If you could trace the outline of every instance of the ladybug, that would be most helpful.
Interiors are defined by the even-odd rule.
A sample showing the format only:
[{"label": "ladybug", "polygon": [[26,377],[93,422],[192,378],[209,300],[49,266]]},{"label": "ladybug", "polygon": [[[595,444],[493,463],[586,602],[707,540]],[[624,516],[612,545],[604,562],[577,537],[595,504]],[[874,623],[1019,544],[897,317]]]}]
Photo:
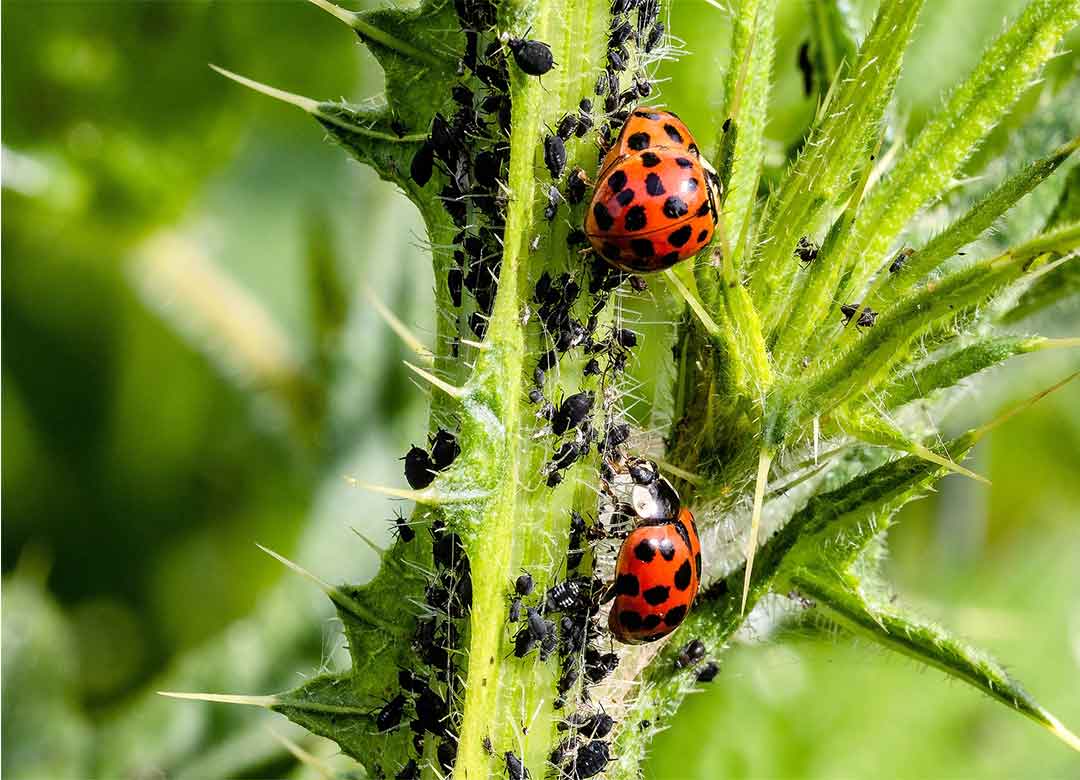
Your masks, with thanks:
[{"label": "ladybug", "polygon": [[696,254],[711,241],[718,218],[715,193],[718,180],[701,158],[699,149],[686,125],[672,112],[657,110],[636,110],[626,120],[613,146],[602,161],[591,203],[586,215],[585,231],[594,249],[610,264],[623,271],[634,273],[660,271]]},{"label": "ladybug", "polygon": [[675,490],[650,464],[631,473],[636,483],[633,492],[634,512],[643,522],[626,537],[619,552],[614,585],[615,600],[609,615],[609,627],[617,640],[631,645],[655,641],[669,634],[683,622],[695,599],[701,578],[701,546],[693,515],[687,508],[680,506]]}]

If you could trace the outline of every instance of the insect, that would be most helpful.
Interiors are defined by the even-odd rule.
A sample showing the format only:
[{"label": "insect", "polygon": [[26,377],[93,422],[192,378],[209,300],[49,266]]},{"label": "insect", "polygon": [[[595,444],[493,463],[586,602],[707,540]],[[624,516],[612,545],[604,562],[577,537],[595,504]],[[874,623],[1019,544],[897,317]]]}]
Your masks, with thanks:
[{"label": "insect", "polygon": [[419,447],[412,446],[407,454],[401,459],[405,461],[405,476],[410,486],[415,489],[424,489],[435,479],[435,467],[427,451]]},{"label": "insect", "polygon": [[609,628],[619,641],[630,644],[650,642],[665,636],[679,626],[686,616],[696,596],[701,576],[701,547],[693,515],[687,508],[680,506],[674,487],[654,469],[639,470],[634,476],[636,483],[631,494],[634,513],[643,523],[633,530],[623,542],[618,556],[614,586],[615,600],[609,615]]},{"label": "insect", "polygon": [[528,75],[535,76],[542,76],[551,70],[555,65],[553,55],[549,45],[541,41],[515,38],[507,39],[507,44],[519,68]]},{"label": "insect", "polygon": [[507,774],[509,780],[527,780],[530,776],[521,759],[512,752],[508,751],[504,755]]},{"label": "insect", "polygon": [[420,776],[418,765],[415,759],[410,759],[404,766],[395,776],[395,780],[414,780]]},{"label": "insect", "polygon": [[375,717],[376,728],[380,733],[389,731],[397,727],[400,723],[406,701],[404,695],[399,694],[382,707]]},{"label": "insect", "polygon": [[701,683],[708,683],[713,681],[719,672],[719,667],[717,663],[713,661],[710,661],[697,672],[697,681]]},{"label": "insect", "polygon": [[609,745],[605,742],[594,739],[579,748],[575,757],[572,778],[588,778],[599,774],[606,766],[610,760]]},{"label": "insect", "polygon": [[[863,306],[855,324],[857,328],[871,327],[875,324],[877,316],[877,312],[867,306]],[[857,303],[855,304],[843,304],[840,308],[843,315],[845,325],[849,324],[851,320],[859,309],[862,304]]]},{"label": "insect", "polygon": [[706,653],[706,648],[701,639],[695,639],[684,645],[680,650],[679,655],[675,662],[676,668],[681,669],[691,667],[700,662]]},{"label": "insect", "polygon": [[601,164],[596,187],[586,216],[585,231],[598,254],[617,269],[633,273],[660,271],[696,254],[711,241],[718,218],[714,188],[718,180],[702,161],[698,147],[686,125],[674,113],[658,110],[636,110],[625,122],[615,142]]}]

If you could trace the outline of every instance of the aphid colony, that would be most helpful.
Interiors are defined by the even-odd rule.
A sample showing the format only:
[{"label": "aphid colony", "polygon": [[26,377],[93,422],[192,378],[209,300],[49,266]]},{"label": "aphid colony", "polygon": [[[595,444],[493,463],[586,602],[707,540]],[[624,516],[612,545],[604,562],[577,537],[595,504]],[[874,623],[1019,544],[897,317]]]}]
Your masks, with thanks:
[{"label": "aphid colony", "polygon": [[[660,0],[613,0],[606,68],[597,80],[595,98],[603,100],[602,112],[594,111],[594,99],[581,97],[577,110],[561,116],[543,142],[543,161],[554,182],[545,188],[544,218],[553,222],[564,202],[573,207],[585,202],[590,182],[581,167],[566,171],[567,142],[595,132],[603,163],[585,218],[566,235],[568,247],[592,246],[586,273],[543,274],[536,280],[525,322],[535,318],[550,346],[538,356],[528,400],[536,406],[541,433],[556,440],[542,475],[549,488],[561,484],[567,471],[595,446],[602,457],[602,505],[596,519],[571,514],[565,578],[539,593],[530,572],[520,572],[508,590],[509,639],[516,658],[560,659],[557,708],[574,710],[558,725],[567,735],[549,758],[561,778],[589,778],[603,771],[611,757],[607,740],[616,723],[606,712],[589,706],[589,687],[607,678],[619,665],[610,637],[626,643],[654,642],[680,625],[694,601],[701,577],[700,545],[693,517],[654,463],[624,454],[631,427],[614,412],[605,386],[624,371],[638,336],[619,324],[600,325],[600,317],[612,293],[626,280],[633,291],[645,291],[646,282],[630,273],[661,270],[696,253],[710,242],[717,216],[715,179],[703,164],[691,133],[673,113],[633,108],[653,87],[640,68],[622,88],[622,75],[663,42],[665,25],[657,20]],[[455,0],[454,7],[466,40],[450,117],[436,113],[428,137],[412,158],[411,177],[418,186],[427,186],[437,171],[445,182],[438,196],[456,229],[445,283],[447,298],[477,337],[483,338],[495,300],[505,231],[511,112],[509,93],[511,67],[538,78],[558,67],[550,47],[542,41],[494,34],[495,6],[490,0]],[[391,772],[397,779],[418,777],[428,735],[436,740],[435,757],[445,774],[451,771],[458,747],[451,704],[461,696],[459,637],[473,604],[470,565],[459,537],[437,519],[429,521],[433,567],[413,641],[419,664],[398,674],[399,689],[374,715],[376,729],[388,732],[408,723],[416,756]],[[412,446],[403,459],[406,479],[414,489],[423,489],[454,462],[461,450],[454,433],[440,428],[423,447]],[[582,379],[601,383],[565,396],[546,397],[547,375],[573,350],[583,357]],[[622,542],[617,567],[608,583],[596,576],[594,546]],[[483,747],[492,756],[499,755],[510,779],[530,776],[520,756],[485,739]],[[674,670],[693,669],[706,653],[697,639],[685,647]],[[408,545],[418,534],[400,515],[393,519],[396,535]],[[710,663],[696,673],[697,680],[710,681],[718,669]],[[598,615],[607,602],[612,603],[606,627]],[[599,429],[593,424],[599,407],[605,424]],[[592,302],[581,308],[586,291]]]}]

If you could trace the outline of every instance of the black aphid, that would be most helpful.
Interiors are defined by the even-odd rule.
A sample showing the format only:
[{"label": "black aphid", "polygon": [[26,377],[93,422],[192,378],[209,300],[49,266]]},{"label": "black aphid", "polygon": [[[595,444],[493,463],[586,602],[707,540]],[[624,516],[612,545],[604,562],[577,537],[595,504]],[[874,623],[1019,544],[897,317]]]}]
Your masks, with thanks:
[{"label": "black aphid", "polygon": [[904,266],[909,258],[914,254],[914,250],[910,248],[904,248],[898,252],[892,261],[889,267],[889,273],[894,274],[900,271]]},{"label": "black aphid", "polygon": [[592,777],[600,773],[610,761],[609,747],[607,743],[600,740],[592,740],[578,749],[574,760],[573,777],[582,779]]},{"label": "black aphid", "polygon": [[582,391],[565,399],[554,416],[552,423],[553,432],[557,435],[561,435],[571,428],[576,427],[585,420],[591,410],[594,400],[594,394],[590,391]]},{"label": "black aphid", "polygon": [[399,694],[380,709],[375,718],[376,727],[379,732],[387,732],[399,726],[406,701],[405,695]]},{"label": "black aphid", "polygon": [[680,669],[692,667],[701,661],[704,657],[707,649],[701,639],[693,639],[681,648],[675,663],[676,668]]},{"label": "black aphid", "polygon": [[530,776],[521,759],[516,756],[513,752],[507,751],[504,756],[505,760],[507,775],[509,780],[527,780]]},{"label": "black aphid", "polygon": [[456,759],[457,753],[457,744],[456,740],[448,738],[440,742],[437,751],[437,757],[440,765],[444,772],[448,773],[452,768]]},{"label": "black aphid", "polygon": [[541,41],[516,38],[511,38],[507,42],[515,61],[520,69],[528,75],[541,76],[550,71],[555,65],[552,52],[549,45]]},{"label": "black aphid", "polygon": [[563,115],[558,124],[556,134],[565,141],[570,139],[574,135],[578,122],[578,117],[572,113],[568,113]]},{"label": "black aphid", "polygon": [[566,241],[568,246],[573,247],[573,246],[582,245],[588,242],[588,238],[582,229],[575,228],[568,233]]},{"label": "black aphid", "polygon": [[544,155],[545,163],[553,179],[559,178],[566,164],[566,151],[563,139],[556,135],[547,135],[544,141]]},{"label": "black aphid", "polygon": [[576,168],[568,174],[566,189],[566,199],[571,204],[577,204],[582,202],[585,196],[587,190],[587,186],[585,174],[581,168]]},{"label": "black aphid", "polygon": [[391,519],[395,526],[394,530],[403,543],[410,543],[415,537],[415,532],[409,524],[405,517],[399,512]]},{"label": "black aphid", "polygon": [[420,776],[419,768],[415,759],[410,759],[395,776],[395,780],[417,780]]},{"label": "black aphid", "polygon": [[448,271],[447,278],[447,286],[453,306],[460,308],[462,304],[462,291],[464,275],[461,267],[453,267]]},{"label": "black aphid", "polygon": [[621,328],[615,330],[613,334],[614,340],[621,346],[627,348],[631,348],[637,345],[637,335],[628,329]]},{"label": "black aphid", "polygon": [[[868,307],[863,307],[856,322],[856,328],[871,327],[876,323],[877,312]],[[852,318],[859,309],[860,304],[843,304],[840,308],[843,315],[845,325],[849,324]]]},{"label": "black aphid", "polygon": [[405,669],[400,669],[398,675],[398,683],[402,689],[411,693],[420,694],[429,684],[421,677],[411,670]]},{"label": "black aphid", "polygon": [[434,154],[434,147],[430,140],[426,140],[415,153],[411,162],[410,174],[413,181],[422,187],[426,185],[431,178],[433,172]]},{"label": "black aphid", "polygon": [[586,364],[583,369],[583,375],[590,376],[599,375],[601,372],[599,361],[595,358],[591,358]]},{"label": "black aphid", "polygon": [[436,470],[444,470],[450,466],[460,453],[461,449],[454,434],[440,427],[434,436],[429,438],[432,460]]},{"label": "black aphid", "polygon": [[528,572],[524,572],[515,580],[515,592],[521,596],[527,596],[532,593],[534,586],[534,582],[532,576]]},{"label": "black aphid", "polygon": [[812,242],[805,236],[799,238],[794,251],[794,255],[805,265],[811,264],[818,256],[820,250],[818,246]]},{"label": "black aphid", "polygon": [[710,661],[698,670],[697,681],[701,683],[708,683],[713,681],[719,672],[719,666],[716,662]]},{"label": "black aphid", "polygon": [[664,23],[660,22],[655,25],[650,31],[646,40],[645,47],[646,53],[650,53],[660,44],[664,37],[666,30]]},{"label": "black aphid", "polygon": [[404,473],[407,481],[413,489],[424,489],[435,479],[435,468],[427,451],[419,447],[413,446],[403,459],[405,463]]}]

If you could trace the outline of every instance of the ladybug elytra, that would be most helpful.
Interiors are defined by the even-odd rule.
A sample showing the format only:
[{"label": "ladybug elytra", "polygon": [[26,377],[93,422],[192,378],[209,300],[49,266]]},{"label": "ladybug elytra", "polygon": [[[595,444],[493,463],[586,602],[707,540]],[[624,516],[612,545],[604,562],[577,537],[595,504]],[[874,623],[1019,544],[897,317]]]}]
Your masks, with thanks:
[{"label": "ladybug elytra", "polygon": [[636,110],[630,116],[601,164],[596,186],[586,218],[585,230],[593,247],[607,262],[623,271],[635,273],[660,271],[696,254],[711,242],[718,218],[714,190],[714,180],[701,159],[698,147],[686,125],[674,113],[658,110]]}]

